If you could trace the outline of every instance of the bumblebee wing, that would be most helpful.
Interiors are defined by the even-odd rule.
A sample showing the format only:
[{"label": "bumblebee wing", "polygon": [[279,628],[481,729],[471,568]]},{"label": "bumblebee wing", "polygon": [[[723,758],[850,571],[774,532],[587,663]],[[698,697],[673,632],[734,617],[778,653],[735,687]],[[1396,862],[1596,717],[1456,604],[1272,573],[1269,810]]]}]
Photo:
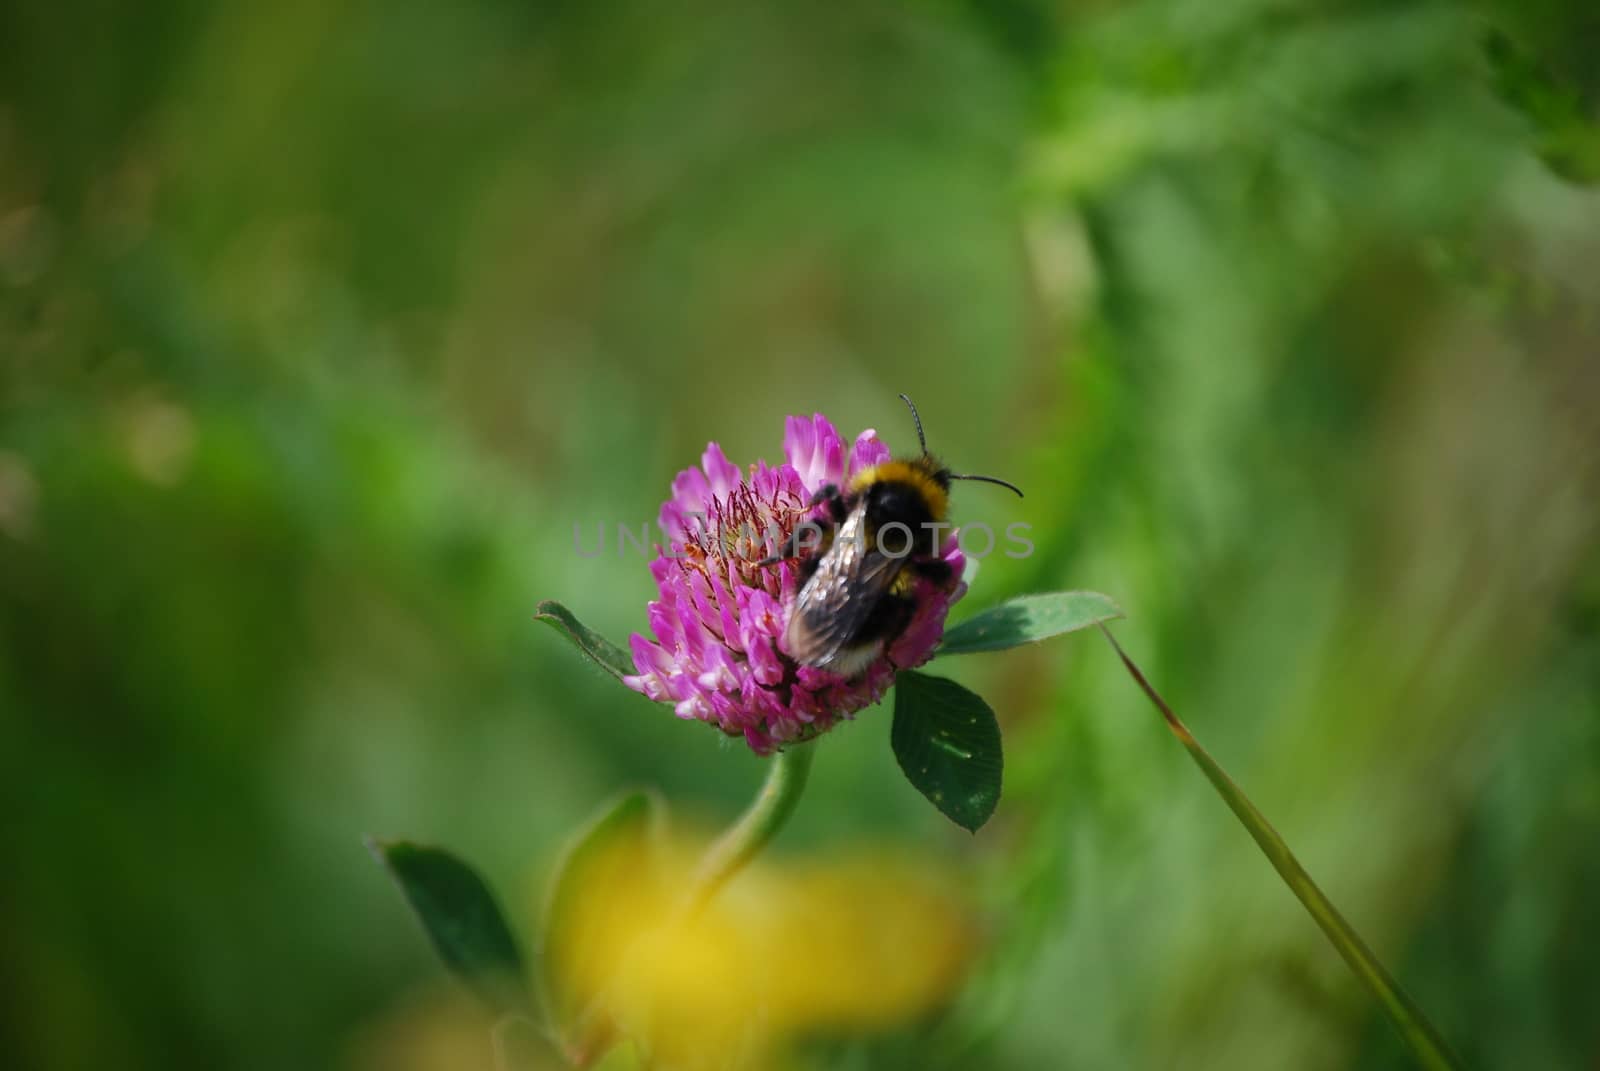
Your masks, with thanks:
[{"label": "bumblebee wing", "polygon": [[901,557],[891,557],[869,545],[865,536],[865,511],[859,507],[840,525],[811,578],[800,589],[785,633],[790,654],[803,664],[828,668],[856,641],[865,623],[884,595],[892,589],[906,561]]}]

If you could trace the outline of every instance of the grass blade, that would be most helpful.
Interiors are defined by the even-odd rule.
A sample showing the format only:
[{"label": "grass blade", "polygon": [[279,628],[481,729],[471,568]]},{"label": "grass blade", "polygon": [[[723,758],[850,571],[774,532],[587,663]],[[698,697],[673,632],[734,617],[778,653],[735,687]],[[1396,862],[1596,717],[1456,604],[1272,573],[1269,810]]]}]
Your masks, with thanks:
[{"label": "grass blade", "polygon": [[1412,1051],[1421,1067],[1434,1071],[1454,1071],[1464,1067],[1441,1034],[1304,869],[1281,836],[1177,716],[1107,629],[1099,626],[1136,683],[1164,717],[1168,725],[1286,883],[1354,973],[1371,992]]}]

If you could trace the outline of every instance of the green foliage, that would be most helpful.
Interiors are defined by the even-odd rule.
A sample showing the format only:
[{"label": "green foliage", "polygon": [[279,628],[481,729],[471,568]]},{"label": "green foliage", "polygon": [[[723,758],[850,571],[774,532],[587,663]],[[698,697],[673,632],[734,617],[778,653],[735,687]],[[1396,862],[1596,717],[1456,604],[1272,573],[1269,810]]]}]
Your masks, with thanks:
[{"label": "green foliage", "polygon": [[1095,592],[1058,592],[1017,597],[985,610],[947,631],[938,654],[961,654],[997,651],[1035,642],[1122,617],[1122,611],[1107,597]]},{"label": "green foliage", "polygon": [[528,1006],[525,984],[526,970],[519,948],[496,901],[481,877],[467,864],[446,851],[404,841],[369,841],[374,857],[391,872],[444,964],[495,1010],[505,1013],[524,1013]]},{"label": "green foliage", "polygon": [[1585,102],[1576,87],[1564,84],[1502,30],[1491,30],[1486,37],[1485,50],[1494,74],[1494,88],[1508,104],[1524,115],[1535,133],[1536,151],[1554,171],[1570,181],[1591,185],[1600,182],[1600,121],[1595,114],[1594,102]]},{"label": "green foliage", "polygon": [[896,677],[891,741],[896,760],[909,781],[945,815],[962,828],[974,833],[988,821],[1000,799],[1003,763],[1000,731],[993,711],[981,697],[953,681],[906,670]]}]

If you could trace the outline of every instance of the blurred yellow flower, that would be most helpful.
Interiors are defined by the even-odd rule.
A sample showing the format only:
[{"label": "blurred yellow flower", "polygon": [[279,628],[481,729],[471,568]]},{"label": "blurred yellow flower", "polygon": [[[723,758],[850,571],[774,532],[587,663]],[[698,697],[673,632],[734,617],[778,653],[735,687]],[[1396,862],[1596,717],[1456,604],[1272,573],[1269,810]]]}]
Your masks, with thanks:
[{"label": "blurred yellow flower", "polygon": [[886,1029],[934,1011],[955,992],[976,944],[972,918],[925,869],[889,855],[804,864],[757,863],[742,872],[699,912],[687,900],[703,845],[684,840],[657,843],[641,828],[619,837],[582,861],[581,873],[567,877],[577,894],[553,924],[544,967],[573,1059],[580,1063],[599,1056],[611,1041],[626,1037],[648,1055],[651,1066],[692,1071],[773,1067],[791,1041],[808,1034],[844,1034]]}]

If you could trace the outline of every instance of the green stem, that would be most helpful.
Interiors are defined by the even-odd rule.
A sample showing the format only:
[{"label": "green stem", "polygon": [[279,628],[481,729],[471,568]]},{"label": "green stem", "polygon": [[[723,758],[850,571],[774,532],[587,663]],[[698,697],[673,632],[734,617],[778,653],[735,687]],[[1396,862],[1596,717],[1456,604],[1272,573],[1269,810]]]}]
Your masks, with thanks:
[{"label": "green stem", "polygon": [[1099,626],[1136,683],[1164,717],[1168,725],[1286,883],[1355,974],[1372,993],[1413,1052],[1420,1066],[1434,1071],[1455,1071],[1463,1066],[1439,1032],[1304,869],[1280,835],[1186,727],[1104,626]]},{"label": "green stem", "polygon": [[806,784],[814,755],[815,743],[807,742],[790,746],[769,759],[769,771],[761,790],[744,814],[709,849],[699,864],[691,895],[690,910],[697,910],[709,903],[730,879],[763,849],[782,828],[794,811]]}]

